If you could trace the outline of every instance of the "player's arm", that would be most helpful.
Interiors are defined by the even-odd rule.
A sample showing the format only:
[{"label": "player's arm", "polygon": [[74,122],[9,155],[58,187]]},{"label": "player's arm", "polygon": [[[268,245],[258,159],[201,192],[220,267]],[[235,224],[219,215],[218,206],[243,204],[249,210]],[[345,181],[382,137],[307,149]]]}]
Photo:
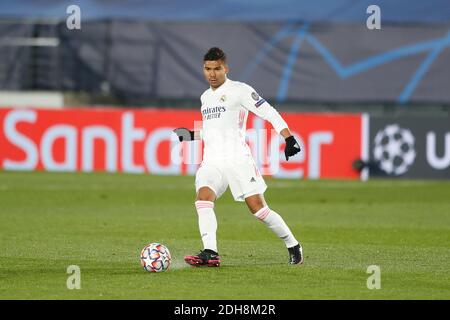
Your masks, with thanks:
[{"label": "player's arm", "polygon": [[254,89],[247,85],[245,85],[242,90],[241,103],[243,107],[247,108],[247,109],[263,119],[270,122],[274,129],[285,139],[286,143],[285,150],[285,155],[287,161],[292,155],[293,156],[301,151],[300,146],[290,131],[287,124],[275,108],[274,108],[264,99],[258,95]]},{"label": "player's arm", "polygon": [[187,129],[188,128],[180,127],[182,128],[177,128],[172,131],[176,134],[177,134],[178,137],[180,142],[184,141],[188,141],[199,140],[201,139],[200,131],[195,131]]}]

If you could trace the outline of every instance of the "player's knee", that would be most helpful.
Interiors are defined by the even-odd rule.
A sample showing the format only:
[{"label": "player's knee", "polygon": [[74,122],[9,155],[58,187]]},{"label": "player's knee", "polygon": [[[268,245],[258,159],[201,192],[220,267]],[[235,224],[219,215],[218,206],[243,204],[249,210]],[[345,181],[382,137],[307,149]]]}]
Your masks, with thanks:
[{"label": "player's knee", "polygon": [[207,201],[214,202],[215,198],[212,196],[198,195],[196,199],[196,201]]},{"label": "player's knee", "polygon": [[196,200],[199,201],[209,201],[213,202],[214,201],[216,197],[214,191],[207,187],[203,187],[201,188],[200,188],[197,194]]},{"label": "player's knee", "polygon": [[258,205],[250,206],[249,205],[249,209],[253,215],[254,214],[255,214],[266,206],[259,204]]},{"label": "player's knee", "polygon": [[248,207],[252,214],[254,214],[256,213],[263,208],[267,206],[267,205],[263,197],[259,195],[257,195],[245,199]]}]

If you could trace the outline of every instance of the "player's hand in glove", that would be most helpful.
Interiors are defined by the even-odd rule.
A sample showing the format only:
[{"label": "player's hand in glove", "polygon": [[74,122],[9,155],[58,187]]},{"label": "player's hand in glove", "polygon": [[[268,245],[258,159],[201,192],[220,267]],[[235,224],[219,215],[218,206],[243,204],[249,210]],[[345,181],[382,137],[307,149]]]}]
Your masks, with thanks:
[{"label": "player's hand in glove", "polygon": [[173,130],[174,133],[177,134],[178,137],[180,142],[185,141],[190,141],[194,140],[194,131],[191,131],[186,128],[178,128]]},{"label": "player's hand in glove", "polygon": [[301,151],[300,145],[298,143],[294,137],[295,136],[290,136],[285,139],[286,143],[285,150],[285,155],[287,162],[289,158],[289,157],[293,156]]}]

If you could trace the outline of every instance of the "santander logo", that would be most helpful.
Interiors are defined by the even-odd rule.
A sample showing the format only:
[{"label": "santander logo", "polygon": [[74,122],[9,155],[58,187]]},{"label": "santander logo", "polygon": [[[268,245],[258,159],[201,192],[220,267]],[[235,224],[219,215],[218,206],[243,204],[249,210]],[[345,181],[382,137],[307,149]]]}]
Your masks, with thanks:
[{"label": "santander logo", "polygon": [[[47,171],[88,172],[97,171],[164,174],[168,175],[195,174],[202,159],[202,140],[180,143],[172,129],[183,126],[190,127],[197,122],[202,115],[196,110],[150,109],[133,110],[129,109],[103,109],[79,108],[60,110],[30,109],[0,109],[0,168],[6,170],[42,170]],[[360,115],[347,115],[343,116],[290,113],[285,116],[292,132],[302,146],[302,152],[286,161],[284,155],[284,141],[267,122],[253,115],[249,115],[246,137],[256,163],[262,174],[286,178],[345,178],[358,179],[361,174],[352,168],[352,161],[361,157],[361,141],[356,138],[361,131],[362,122]]]}]

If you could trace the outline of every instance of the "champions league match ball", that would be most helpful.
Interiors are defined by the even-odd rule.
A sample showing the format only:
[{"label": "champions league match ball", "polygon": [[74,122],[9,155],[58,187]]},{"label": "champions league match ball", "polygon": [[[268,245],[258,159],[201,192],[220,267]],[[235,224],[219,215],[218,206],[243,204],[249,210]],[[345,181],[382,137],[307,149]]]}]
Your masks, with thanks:
[{"label": "champions league match ball", "polygon": [[141,265],[143,269],[149,272],[161,272],[166,271],[170,267],[171,261],[171,256],[170,252],[167,247],[159,243],[150,243],[143,248],[140,255]]}]

